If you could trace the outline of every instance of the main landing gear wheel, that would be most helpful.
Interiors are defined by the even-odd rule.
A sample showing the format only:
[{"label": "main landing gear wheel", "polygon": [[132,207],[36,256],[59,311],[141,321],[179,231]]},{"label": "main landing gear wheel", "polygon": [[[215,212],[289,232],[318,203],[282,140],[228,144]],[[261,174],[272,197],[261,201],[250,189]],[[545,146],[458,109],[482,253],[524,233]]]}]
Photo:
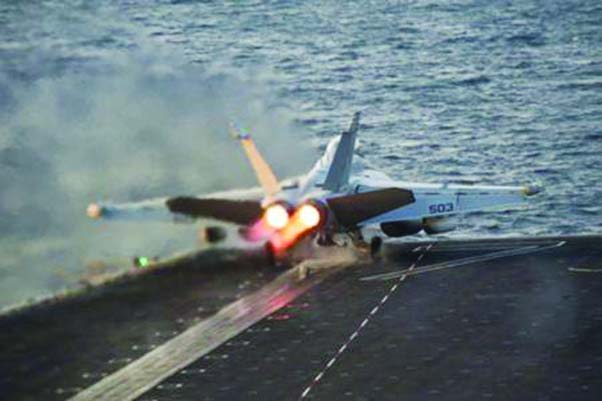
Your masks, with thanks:
[{"label": "main landing gear wheel", "polygon": [[376,236],[371,239],[370,246],[370,254],[372,258],[372,259],[376,261],[381,259],[382,255],[382,244],[383,242],[381,237]]}]

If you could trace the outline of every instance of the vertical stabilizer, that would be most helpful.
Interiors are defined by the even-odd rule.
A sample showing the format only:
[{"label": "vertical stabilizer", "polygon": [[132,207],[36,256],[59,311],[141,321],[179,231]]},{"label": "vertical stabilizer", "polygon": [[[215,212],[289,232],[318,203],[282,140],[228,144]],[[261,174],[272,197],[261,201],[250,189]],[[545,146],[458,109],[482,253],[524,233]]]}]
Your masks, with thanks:
[{"label": "vertical stabilizer", "polygon": [[268,163],[263,158],[256,147],[251,137],[233,124],[230,124],[231,135],[239,140],[255,173],[255,174],[265,193],[268,198],[273,196],[280,191],[280,186],[276,177]]},{"label": "vertical stabilizer", "polygon": [[356,112],[354,115],[349,129],[341,134],[339,143],[336,150],[334,157],[330,166],[324,183],[323,188],[329,190],[336,192],[341,190],[348,184],[358,128],[359,128],[359,124],[360,112]]}]

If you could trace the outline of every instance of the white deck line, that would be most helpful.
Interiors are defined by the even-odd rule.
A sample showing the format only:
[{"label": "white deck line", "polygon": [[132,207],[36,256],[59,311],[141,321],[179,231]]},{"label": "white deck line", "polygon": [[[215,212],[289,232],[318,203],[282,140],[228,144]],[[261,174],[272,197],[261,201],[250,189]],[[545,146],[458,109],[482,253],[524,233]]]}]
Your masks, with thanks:
[{"label": "white deck line", "polygon": [[299,281],[297,266],[287,271],[256,292],[228,305],[212,316],[191,327],[179,335],[163,344],[140,358],[75,395],[68,401],[129,401],[137,398],[173,374],[190,364],[256,323],[284,306],[321,281],[331,273],[348,264],[339,263],[327,270],[328,274],[315,274],[304,280]]},{"label": "white deck line", "polygon": [[520,256],[539,252],[554,248],[560,247],[566,244],[566,241],[561,241],[552,245],[542,246],[533,245],[520,248],[507,250],[463,258],[426,266],[411,271],[408,269],[386,273],[368,276],[360,278],[360,281],[383,281],[396,279],[405,275],[414,275],[437,271],[471,264],[488,261],[501,258]]}]

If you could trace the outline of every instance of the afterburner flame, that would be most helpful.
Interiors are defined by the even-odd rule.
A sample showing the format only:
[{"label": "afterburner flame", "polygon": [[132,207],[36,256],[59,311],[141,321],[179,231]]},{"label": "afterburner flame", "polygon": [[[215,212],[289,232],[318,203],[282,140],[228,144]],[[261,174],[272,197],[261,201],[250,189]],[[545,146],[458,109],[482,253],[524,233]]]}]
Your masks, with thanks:
[{"label": "afterburner flame", "polygon": [[288,249],[307,233],[312,231],[322,223],[322,214],[316,205],[311,203],[306,203],[297,208],[295,212],[290,217],[285,227],[273,233],[270,242],[274,250],[278,253]]},{"label": "afterburner flame", "polygon": [[278,230],[286,227],[289,221],[289,215],[287,209],[283,205],[279,204],[275,204],[270,206],[266,209],[264,214],[265,220],[268,226],[274,229]]},{"label": "afterburner flame", "polygon": [[320,211],[314,205],[310,204],[306,204],[301,206],[297,212],[299,217],[300,222],[307,228],[312,228],[316,226],[320,223],[321,217]]}]

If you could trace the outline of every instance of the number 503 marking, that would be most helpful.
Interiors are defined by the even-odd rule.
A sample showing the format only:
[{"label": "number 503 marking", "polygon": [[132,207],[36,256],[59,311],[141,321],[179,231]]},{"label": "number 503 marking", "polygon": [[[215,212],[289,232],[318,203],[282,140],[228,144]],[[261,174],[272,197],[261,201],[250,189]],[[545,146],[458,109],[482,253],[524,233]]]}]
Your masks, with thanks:
[{"label": "number 503 marking", "polygon": [[454,209],[454,204],[450,202],[448,203],[444,203],[429,205],[428,210],[429,208],[429,213],[434,214],[439,213],[443,213],[452,212]]}]

